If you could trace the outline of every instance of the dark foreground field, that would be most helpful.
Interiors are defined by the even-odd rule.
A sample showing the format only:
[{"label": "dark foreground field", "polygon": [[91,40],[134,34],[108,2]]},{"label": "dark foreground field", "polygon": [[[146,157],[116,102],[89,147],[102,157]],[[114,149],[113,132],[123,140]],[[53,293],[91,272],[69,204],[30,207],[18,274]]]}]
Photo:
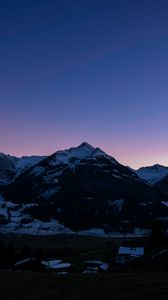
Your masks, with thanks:
[{"label": "dark foreground field", "polygon": [[85,299],[96,299],[129,300],[157,300],[168,299],[168,273],[126,273],[110,274],[82,275],[73,274],[65,277],[59,277],[54,274],[26,273],[20,272],[0,272],[0,299],[5,300],[53,300],[72,299],[76,300]]}]

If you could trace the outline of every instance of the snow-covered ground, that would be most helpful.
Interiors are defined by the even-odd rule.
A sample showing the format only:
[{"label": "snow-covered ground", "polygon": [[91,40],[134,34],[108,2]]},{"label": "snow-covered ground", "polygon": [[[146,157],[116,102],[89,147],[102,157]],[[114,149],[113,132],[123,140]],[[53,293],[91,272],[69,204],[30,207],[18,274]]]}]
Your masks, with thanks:
[{"label": "snow-covered ground", "polygon": [[89,236],[107,237],[138,237],[149,236],[150,232],[150,230],[148,229],[135,228],[133,232],[131,233],[124,234],[116,231],[114,231],[107,233],[102,229],[98,228],[87,229],[89,230],[80,231],[79,230],[78,235]]},{"label": "snow-covered ground", "polygon": [[[66,227],[62,225],[56,220],[52,219],[48,222],[43,222],[39,220],[35,219],[32,219],[28,214],[24,214],[24,210],[25,208],[29,208],[33,206],[34,206],[38,205],[34,203],[28,204],[20,204],[22,205],[15,204],[11,202],[6,202],[2,196],[0,196],[0,215],[5,219],[7,224],[1,224],[0,227],[0,233],[3,234],[13,233],[20,234],[41,235],[45,235],[66,234],[71,234],[74,232],[73,231]],[[23,222],[23,218],[28,220],[28,222]]]},{"label": "snow-covered ground", "polygon": [[[54,219],[51,219],[47,222],[43,222],[37,219],[32,219],[30,215],[24,213],[24,208],[29,208],[33,206],[37,206],[37,203],[25,204],[15,204],[11,202],[6,202],[2,196],[0,196],[0,215],[6,220],[5,224],[0,224],[0,233],[3,234],[15,233],[16,234],[43,235],[52,235],[71,234],[75,234],[83,236],[87,236],[110,237],[140,237],[149,235],[150,230],[146,229],[135,228],[132,233],[123,234],[119,232],[114,231],[107,233],[101,228],[93,228],[86,230],[80,231],[76,233],[70,229],[64,226]],[[124,203],[124,199],[119,199],[111,203],[120,211]],[[164,205],[167,205],[167,202],[163,202]]]},{"label": "snow-covered ground", "polygon": [[39,220],[35,219],[31,222],[27,224],[20,224],[18,218],[18,222],[11,221],[9,224],[3,225],[0,226],[0,232],[3,234],[7,234],[12,233],[19,234],[38,235],[38,236],[43,235],[52,235],[69,234],[73,234],[73,231],[66,227],[65,227],[57,222],[59,221],[53,220],[53,219],[48,222],[43,222]]}]

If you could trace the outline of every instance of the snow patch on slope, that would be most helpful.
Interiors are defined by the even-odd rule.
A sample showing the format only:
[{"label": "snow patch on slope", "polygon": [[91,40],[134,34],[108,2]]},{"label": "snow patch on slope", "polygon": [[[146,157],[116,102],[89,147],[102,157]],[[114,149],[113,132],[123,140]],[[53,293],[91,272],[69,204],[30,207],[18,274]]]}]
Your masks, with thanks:
[{"label": "snow patch on slope", "polygon": [[148,229],[135,228],[133,232],[131,233],[124,234],[116,231],[113,231],[109,233],[104,233],[106,232],[102,229],[98,228],[92,228],[87,230],[79,231],[78,234],[84,236],[90,236],[107,237],[138,237],[149,236],[150,232],[150,230]]},{"label": "snow patch on slope", "polygon": [[121,212],[124,204],[125,200],[121,199],[118,199],[112,202],[112,206],[115,206],[117,208],[118,212]]},{"label": "snow patch on slope", "polygon": [[7,234],[12,233],[19,234],[38,235],[52,235],[67,234],[71,234],[74,232],[73,231],[60,224],[59,223],[59,222],[53,219],[52,219],[48,222],[43,222],[39,220],[35,219],[31,222],[27,224],[20,224],[20,218],[18,218],[18,222],[15,221],[11,221],[9,224],[1,225],[0,230],[2,235],[3,234]]},{"label": "snow patch on slope", "polygon": [[32,174],[35,176],[38,176],[43,174],[45,170],[45,168],[41,166],[35,166],[35,168],[33,168],[33,170],[29,173]]}]

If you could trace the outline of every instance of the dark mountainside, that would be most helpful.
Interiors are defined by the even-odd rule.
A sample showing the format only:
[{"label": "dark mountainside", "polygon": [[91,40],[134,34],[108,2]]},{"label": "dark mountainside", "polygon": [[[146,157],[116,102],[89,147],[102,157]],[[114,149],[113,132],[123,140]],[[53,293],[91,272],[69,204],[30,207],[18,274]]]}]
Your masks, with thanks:
[{"label": "dark mountainside", "polygon": [[127,231],[132,231],[134,227],[145,228],[149,228],[156,218],[165,218],[168,214],[168,208],[161,202],[167,199],[166,195],[157,189],[149,185],[142,180],[129,168],[122,165],[113,158],[98,148],[95,148],[86,143],[82,143],[80,146],[63,151],[59,151],[24,170],[8,183],[1,185],[1,193],[6,201],[10,201],[17,204],[28,204],[35,203],[30,207],[26,207],[23,211],[23,215],[46,222],[55,219],[65,226],[76,231],[91,228],[102,228],[106,231],[114,230]]}]

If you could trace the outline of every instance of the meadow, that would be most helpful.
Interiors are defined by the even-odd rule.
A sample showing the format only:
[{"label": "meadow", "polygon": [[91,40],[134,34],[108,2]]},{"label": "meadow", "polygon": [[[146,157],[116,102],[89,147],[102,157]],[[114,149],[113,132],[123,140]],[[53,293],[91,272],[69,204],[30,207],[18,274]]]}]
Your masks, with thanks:
[{"label": "meadow", "polygon": [[168,299],[168,294],[167,273],[122,273],[86,275],[74,274],[66,276],[60,276],[53,274],[18,272],[0,272],[0,295],[2,300],[15,300],[13,299],[22,300],[62,300],[66,299],[73,300],[81,300],[88,299],[93,300],[97,299],[128,300],[159,300]]}]

